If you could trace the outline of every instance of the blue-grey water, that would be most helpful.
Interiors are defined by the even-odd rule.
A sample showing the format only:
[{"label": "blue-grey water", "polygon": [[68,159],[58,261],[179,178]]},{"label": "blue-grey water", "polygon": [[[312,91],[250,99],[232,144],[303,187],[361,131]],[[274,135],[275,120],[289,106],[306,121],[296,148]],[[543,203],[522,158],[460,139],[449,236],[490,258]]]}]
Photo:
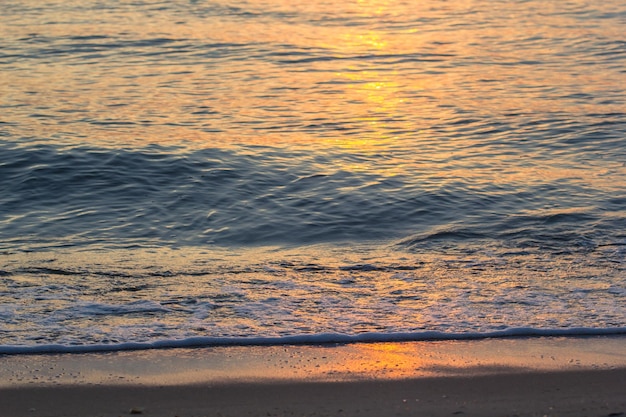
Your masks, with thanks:
[{"label": "blue-grey water", "polygon": [[474,1],[315,0],[300,4],[284,0],[214,1],[74,0],[3,0],[0,11],[0,352],[56,351],[209,344],[481,337],[520,334],[608,334],[626,332],[626,6],[622,1]]}]

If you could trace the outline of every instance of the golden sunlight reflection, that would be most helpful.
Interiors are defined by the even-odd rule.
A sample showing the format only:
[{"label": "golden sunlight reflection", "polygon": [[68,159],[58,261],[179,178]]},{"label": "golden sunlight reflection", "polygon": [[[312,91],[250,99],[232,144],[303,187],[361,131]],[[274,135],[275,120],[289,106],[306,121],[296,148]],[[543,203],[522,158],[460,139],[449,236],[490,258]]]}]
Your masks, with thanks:
[{"label": "golden sunlight reflection", "polygon": [[428,371],[423,367],[427,362],[426,358],[422,357],[422,353],[420,349],[420,345],[409,345],[401,343],[377,343],[373,344],[365,344],[354,346],[358,349],[359,355],[355,358],[344,363],[345,369],[349,372],[357,374],[360,373],[370,373],[385,377],[394,378],[406,377],[421,372]]},{"label": "golden sunlight reflection", "polygon": [[384,50],[388,45],[388,40],[384,38],[381,33],[369,30],[371,31],[361,32],[358,31],[345,33],[341,38],[339,44],[341,48],[347,52],[357,52],[365,50],[376,51]]},{"label": "golden sunlight reflection", "polygon": [[[360,344],[313,346],[226,347],[191,349],[163,349],[111,353],[87,353],[80,356],[85,360],[77,360],[74,355],[11,355],[3,357],[0,369],[0,387],[47,383],[116,384],[169,385],[212,382],[280,380],[287,381],[295,379],[348,381],[366,378],[393,379],[438,376],[493,374],[524,370],[608,369],[624,365],[624,355],[615,354],[623,349],[621,339],[589,338],[585,339],[555,338],[541,339],[497,339],[474,341],[386,343],[378,347],[371,344]],[[412,401],[419,398],[416,392],[416,398],[406,398]]]},{"label": "golden sunlight reflection", "polygon": [[367,8],[369,12],[376,14],[380,14],[388,9],[390,2],[389,0],[357,0],[357,5]]},{"label": "golden sunlight reflection", "polygon": [[[470,177],[477,182],[497,184],[562,179],[602,187],[618,183],[626,167],[607,164],[604,168],[581,165],[574,154],[562,156],[559,164],[532,165],[545,157],[546,150],[518,145],[534,132],[553,128],[576,131],[576,123],[551,125],[549,115],[558,110],[574,122],[589,113],[622,113],[622,100],[610,98],[611,86],[622,84],[620,71],[586,71],[574,61],[570,67],[558,66],[556,52],[567,53],[572,31],[572,16],[551,10],[536,22],[529,20],[529,5],[521,1],[505,11],[522,22],[518,25],[493,25],[504,11],[486,7],[466,13],[472,2],[408,2],[385,0],[295,3],[285,0],[250,0],[243,9],[249,14],[226,13],[213,15],[201,7],[194,13],[174,10],[186,17],[182,25],[169,13],[153,13],[138,26],[130,9],[127,19],[110,19],[94,32],[84,9],[72,8],[69,16],[49,15],[55,26],[33,21],[26,25],[9,25],[1,29],[6,38],[27,39],[33,33],[62,40],[59,48],[73,58],[34,65],[28,60],[17,60],[3,78],[12,123],[3,126],[9,137],[52,138],[59,143],[84,142],[108,147],[158,144],[180,146],[183,150],[214,147],[233,148],[261,145],[326,152],[343,151],[385,155],[385,162],[354,164],[346,168],[395,174],[428,173],[433,181]],[[94,33],[103,39],[83,41],[102,53],[81,55],[69,42],[82,33]],[[580,25],[576,30],[593,36],[602,29]],[[145,39],[143,47],[129,48],[137,39]],[[600,109],[592,97],[606,97]],[[557,44],[546,41],[551,38],[564,40]],[[538,39],[528,41],[528,32]]]}]

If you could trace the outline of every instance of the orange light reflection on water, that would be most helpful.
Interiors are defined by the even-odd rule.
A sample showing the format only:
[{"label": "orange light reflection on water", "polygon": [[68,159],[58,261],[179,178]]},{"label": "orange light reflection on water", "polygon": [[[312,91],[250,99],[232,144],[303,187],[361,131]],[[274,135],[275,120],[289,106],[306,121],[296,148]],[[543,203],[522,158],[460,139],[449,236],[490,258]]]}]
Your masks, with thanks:
[{"label": "orange light reflection on water", "polygon": [[[582,39],[614,35],[617,28],[602,27],[574,19],[566,10],[584,7],[582,0],[563,5],[543,2],[545,9],[539,16],[525,2],[501,8],[465,1],[402,2],[383,0],[316,1],[296,4],[286,0],[254,0],[246,3],[245,13],[186,13],[175,9],[147,15],[128,9],[104,9],[99,23],[94,23],[89,6],[65,9],[49,6],[37,17],[23,16],[24,22],[0,26],[0,37],[10,39],[34,37],[68,39],[85,34],[97,35],[94,54],[73,55],[75,48],[45,62],[16,61],[0,82],[6,99],[7,135],[111,146],[177,145],[187,149],[265,145],[325,152],[339,148],[347,152],[385,155],[386,163],[353,164],[346,169],[375,171],[388,175],[428,172],[434,182],[447,178],[473,178],[482,184],[563,179],[605,186],[623,182],[625,166],[606,166],[602,174],[581,164],[574,156],[538,166],[537,161],[554,160],[551,148],[524,150],[520,143],[538,132],[549,138],[554,126],[575,131],[577,119],[596,112],[596,101],[588,99],[621,84],[621,72],[608,70],[588,71],[588,63],[569,61],[565,66],[559,54],[567,53]],[[621,101],[608,99],[601,109],[603,113],[622,112]],[[126,52],[123,56],[98,44],[112,43]],[[173,40],[153,49],[148,45],[152,39]],[[558,123],[545,116],[557,112],[564,120]],[[218,1],[215,6],[229,8],[231,3]],[[149,41],[143,46],[133,46],[139,39]],[[536,119],[545,120],[545,125],[535,125]]]}]

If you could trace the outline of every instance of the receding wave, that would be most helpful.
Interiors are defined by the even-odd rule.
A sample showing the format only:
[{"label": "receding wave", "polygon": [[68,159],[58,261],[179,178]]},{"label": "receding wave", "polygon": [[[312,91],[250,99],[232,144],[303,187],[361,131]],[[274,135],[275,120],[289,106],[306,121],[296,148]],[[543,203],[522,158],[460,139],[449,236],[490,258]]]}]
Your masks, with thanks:
[{"label": "receding wave", "polygon": [[602,246],[591,252],[546,255],[545,251],[477,245],[455,255],[455,247],[440,252],[374,250],[359,254],[351,247],[318,245],[308,248],[254,250],[240,252],[230,249],[212,251],[205,248],[167,249],[82,250],[4,254],[0,298],[0,344],[9,350],[48,349],[44,346],[68,346],[70,350],[143,348],[191,344],[278,343],[373,341],[372,337],[417,339],[436,338],[495,337],[524,334],[577,334],[582,327],[589,334],[619,332],[623,327],[623,299],[626,294],[622,265],[625,254],[623,245]]}]

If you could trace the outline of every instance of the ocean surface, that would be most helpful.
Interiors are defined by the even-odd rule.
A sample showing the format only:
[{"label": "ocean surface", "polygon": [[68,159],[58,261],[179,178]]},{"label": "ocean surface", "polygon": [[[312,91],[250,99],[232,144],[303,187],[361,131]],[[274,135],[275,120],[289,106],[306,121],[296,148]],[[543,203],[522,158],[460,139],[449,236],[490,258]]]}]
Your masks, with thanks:
[{"label": "ocean surface", "polygon": [[73,352],[176,346],[444,339],[544,335],[626,334],[626,5],[625,1],[479,0],[311,0],[304,3],[284,0],[3,0],[0,6],[0,353]]}]

